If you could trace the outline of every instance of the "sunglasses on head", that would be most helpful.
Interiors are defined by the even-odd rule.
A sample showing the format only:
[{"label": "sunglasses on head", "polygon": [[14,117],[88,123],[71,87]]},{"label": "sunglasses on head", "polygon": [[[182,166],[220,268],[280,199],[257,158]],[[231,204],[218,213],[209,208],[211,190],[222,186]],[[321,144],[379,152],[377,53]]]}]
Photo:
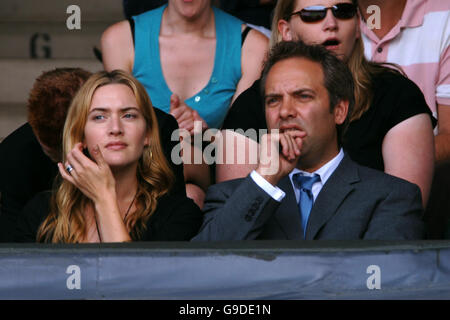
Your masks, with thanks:
[{"label": "sunglasses on head", "polygon": [[322,20],[326,17],[328,9],[332,9],[331,10],[335,18],[344,20],[353,18],[356,15],[357,9],[355,5],[351,3],[339,3],[335,5],[330,7],[321,6],[321,5],[307,7],[299,11],[293,13],[289,15],[289,18],[294,15],[299,15],[302,21],[308,23],[317,22]]}]

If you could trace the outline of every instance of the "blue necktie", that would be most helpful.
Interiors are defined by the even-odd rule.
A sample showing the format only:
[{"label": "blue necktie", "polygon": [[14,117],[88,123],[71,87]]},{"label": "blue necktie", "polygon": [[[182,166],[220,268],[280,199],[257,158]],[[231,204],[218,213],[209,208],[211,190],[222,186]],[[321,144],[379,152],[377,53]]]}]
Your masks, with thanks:
[{"label": "blue necktie", "polygon": [[308,220],[313,204],[313,200],[312,187],[314,183],[320,181],[320,176],[316,174],[312,176],[305,176],[299,173],[293,175],[293,180],[295,185],[300,192],[299,203],[298,202],[299,211],[301,216],[302,226],[304,237],[306,236],[306,228]]}]

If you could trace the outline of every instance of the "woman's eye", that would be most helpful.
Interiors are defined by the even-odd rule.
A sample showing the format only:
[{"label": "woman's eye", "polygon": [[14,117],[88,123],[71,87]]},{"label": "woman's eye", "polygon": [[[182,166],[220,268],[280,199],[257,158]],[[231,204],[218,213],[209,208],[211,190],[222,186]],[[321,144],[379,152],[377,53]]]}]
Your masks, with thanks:
[{"label": "woman's eye", "polygon": [[95,120],[102,120],[106,117],[103,115],[94,115],[93,118]]},{"label": "woman's eye", "polygon": [[131,113],[128,113],[124,115],[124,118],[131,119],[133,119],[137,117],[136,115]]}]

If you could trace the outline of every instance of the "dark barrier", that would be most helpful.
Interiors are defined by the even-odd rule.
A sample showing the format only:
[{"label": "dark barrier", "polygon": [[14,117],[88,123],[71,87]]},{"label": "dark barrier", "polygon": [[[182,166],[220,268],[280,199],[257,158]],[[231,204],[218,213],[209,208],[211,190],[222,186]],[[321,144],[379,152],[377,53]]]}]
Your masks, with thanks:
[{"label": "dark barrier", "polygon": [[206,243],[148,243],[85,245],[0,245],[0,299],[219,299],[450,299],[450,241],[389,242],[267,241]]}]

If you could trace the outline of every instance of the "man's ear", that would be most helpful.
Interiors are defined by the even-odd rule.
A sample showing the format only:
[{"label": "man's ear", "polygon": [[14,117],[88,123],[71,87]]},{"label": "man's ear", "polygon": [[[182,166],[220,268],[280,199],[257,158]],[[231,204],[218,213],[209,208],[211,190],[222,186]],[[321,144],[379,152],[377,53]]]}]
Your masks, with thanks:
[{"label": "man's ear", "polygon": [[290,24],[289,22],[283,19],[280,19],[278,22],[277,27],[278,25],[278,31],[283,41],[291,41],[293,40],[293,36]]},{"label": "man's ear", "polygon": [[343,100],[342,100],[335,106],[334,111],[335,122],[338,126],[339,125],[343,124],[347,117],[349,104],[349,101]]}]

